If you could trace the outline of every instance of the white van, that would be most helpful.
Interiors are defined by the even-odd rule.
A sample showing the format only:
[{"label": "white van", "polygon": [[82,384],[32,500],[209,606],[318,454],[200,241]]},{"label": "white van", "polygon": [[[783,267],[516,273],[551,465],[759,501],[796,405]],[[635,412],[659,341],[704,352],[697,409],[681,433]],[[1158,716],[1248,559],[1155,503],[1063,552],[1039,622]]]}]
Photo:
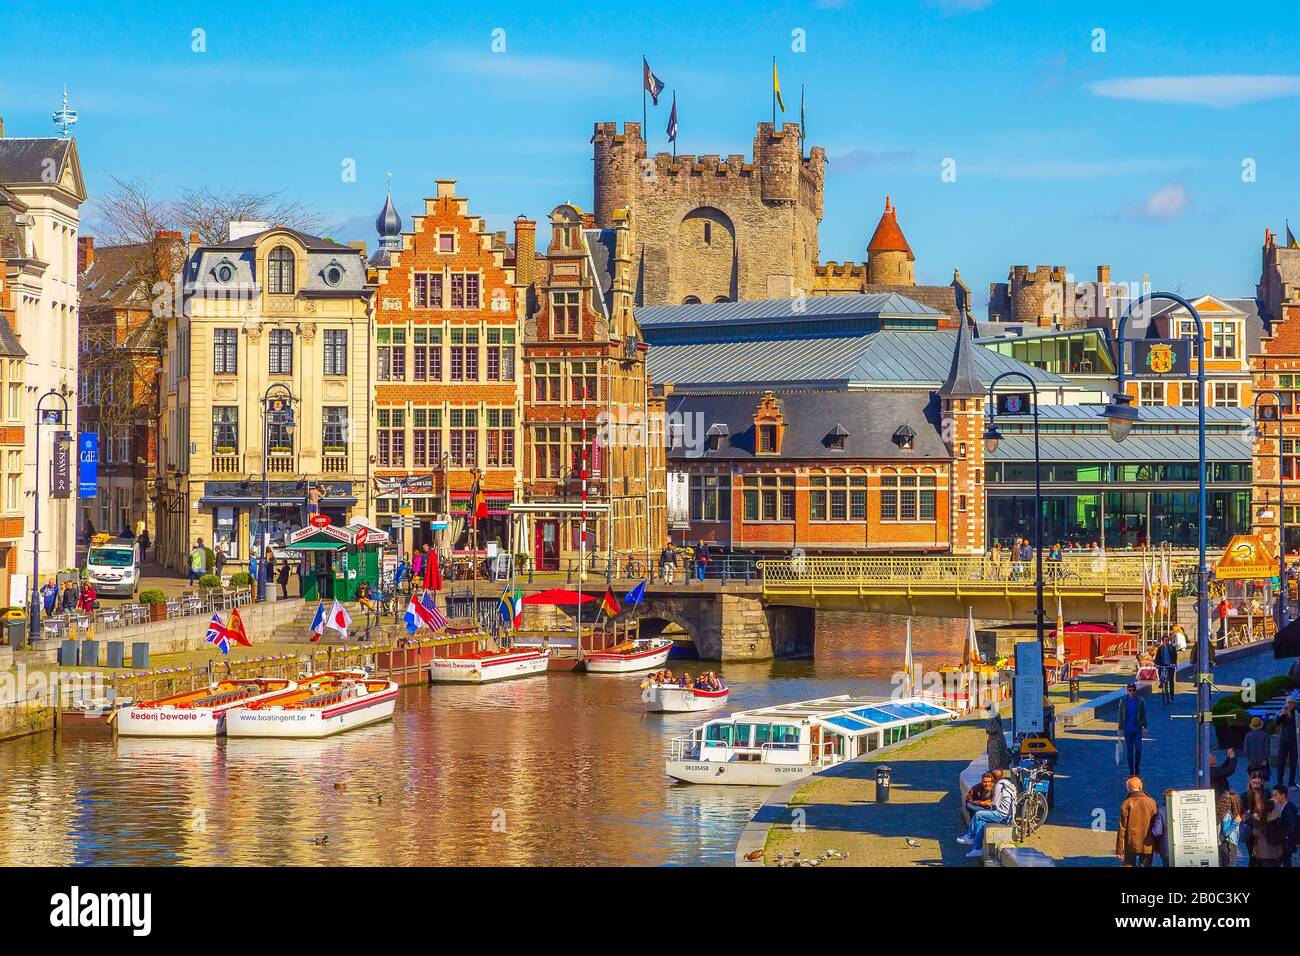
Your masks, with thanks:
[{"label": "white van", "polygon": [[100,544],[95,544],[90,547],[87,561],[86,574],[98,595],[131,597],[138,591],[140,576],[140,551],[135,539],[119,538]]}]

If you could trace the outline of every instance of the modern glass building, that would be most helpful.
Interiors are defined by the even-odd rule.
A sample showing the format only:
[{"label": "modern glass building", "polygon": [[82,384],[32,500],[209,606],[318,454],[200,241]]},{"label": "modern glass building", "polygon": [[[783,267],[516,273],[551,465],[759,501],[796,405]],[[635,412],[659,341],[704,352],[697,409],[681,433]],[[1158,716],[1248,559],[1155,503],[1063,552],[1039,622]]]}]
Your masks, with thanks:
[{"label": "modern glass building", "polygon": [[[1108,549],[1168,543],[1176,547],[1196,547],[1200,509],[1197,485],[1197,417],[1195,407],[1141,408],[1141,419],[1124,443],[1111,440],[1098,405],[1040,407],[1040,446],[1044,543],[1099,543]],[[1249,531],[1252,434],[1249,409],[1209,408],[1206,427],[1208,530],[1210,548],[1223,547],[1233,534]],[[997,539],[1005,545],[1016,536],[1032,537],[1034,498],[1033,424],[1031,415],[1001,416],[997,425],[1004,438],[986,460],[989,547]]]}]

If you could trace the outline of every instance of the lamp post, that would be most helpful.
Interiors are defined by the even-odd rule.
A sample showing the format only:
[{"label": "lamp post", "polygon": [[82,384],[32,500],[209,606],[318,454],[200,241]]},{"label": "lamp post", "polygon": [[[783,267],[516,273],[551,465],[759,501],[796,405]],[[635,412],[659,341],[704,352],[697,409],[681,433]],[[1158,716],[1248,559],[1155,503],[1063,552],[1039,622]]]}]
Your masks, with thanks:
[{"label": "lamp post", "polygon": [[[39,591],[40,585],[39,561],[40,513],[41,494],[39,477],[41,468],[40,449],[41,425],[46,424],[58,424],[66,427],[69,407],[66,395],[55,389],[50,389],[38,398],[36,409],[36,425],[34,441],[35,464],[34,487],[32,578],[29,617],[29,639],[34,642],[39,639],[42,604]],[[46,407],[46,399],[55,398],[61,403],[61,407]]]},{"label": "lamp post", "polygon": [[1205,413],[1206,396],[1204,323],[1196,308],[1185,298],[1170,292],[1152,292],[1140,296],[1127,307],[1118,324],[1116,342],[1117,391],[1104,412],[1112,439],[1122,443],[1141,414],[1132,404],[1132,397],[1125,392],[1124,334],[1127,323],[1134,309],[1145,302],[1157,299],[1171,300],[1189,313],[1196,326],[1196,340],[1198,415],[1198,512],[1197,625],[1197,722],[1196,787],[1201,790],[1210,788],[1209,772],[1211,749],[1210,723],[1208,717],[1212,676],[1209,658],[1209,614],[1207,592],[1206,418]]},{"label": "lamp post", "polygon": [[1033,408],[1034,492],[1035,509],[1034,520],[1034,544],[1036,556],[1035,586],[1036,592],[1035,631],[1041,652],[1044,694],[1047,693],[1046,649],[1044,645],[1045,620],[1042,527],[1041,465],[1039,434],[1039,403],[1036,382],[1023,372],[1013,370],[1001,373],[989,385],[986,412],[986,428],[983,438],[986,449],[990,454],[995,451],[1002,437],[994,421],[995,389],[1002,380],[1011,377],[1018,377],[1027,383],[1031,391]]},{"label": "lamp post", "polygon": [[288,386],[281,383],[273,383],[265,390],[262,401],[263,433],[263,470],[261,516],[261,544],[258,558],[257,597],[259,602],[265,601],[268,581],[268,563],[266,559],[270,546],[269,511],[270,503],[269,486],[270,448],[270,432],[272,425],[282,426],[291,437],[295,426],[292,408],[293,396]]},{"label": "lamp post", "polygon": [[1277,412],[1278,502],[1278,545],[1279,589],[1276,616],[1276,623],[1279,630],[1285,625],[1288,596],[1288,586],[1286,580],[1286,562],[1284,509],[1285,505],[1285,482],[1282,421],[1284,397],[1280,391],[1271,389],[1256,389],[1253,404],[1253,414],[1257,436],[1259,432],[1260,410],[1259,398],[1266,395],[1271,396],[1275,399]]}]

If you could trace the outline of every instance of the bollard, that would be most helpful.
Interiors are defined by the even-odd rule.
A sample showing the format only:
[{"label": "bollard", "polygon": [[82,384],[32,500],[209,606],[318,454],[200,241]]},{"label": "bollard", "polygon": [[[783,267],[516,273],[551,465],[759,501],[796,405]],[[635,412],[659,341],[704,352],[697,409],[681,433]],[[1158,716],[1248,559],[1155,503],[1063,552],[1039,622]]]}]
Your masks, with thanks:
[{"label": "bollard", "polygon": [[876,786],[876,803],[882,803],[889,802],[889,792],[891,777],[891,768],[885,765],[881,765],[876,768],[875,780]]},{"label": "bollard", "polygon": [[1078,677],[1071,677],[1069,681],[1069,701],[1072,703],[1078,703],[1080,696],[1080,682]]}]

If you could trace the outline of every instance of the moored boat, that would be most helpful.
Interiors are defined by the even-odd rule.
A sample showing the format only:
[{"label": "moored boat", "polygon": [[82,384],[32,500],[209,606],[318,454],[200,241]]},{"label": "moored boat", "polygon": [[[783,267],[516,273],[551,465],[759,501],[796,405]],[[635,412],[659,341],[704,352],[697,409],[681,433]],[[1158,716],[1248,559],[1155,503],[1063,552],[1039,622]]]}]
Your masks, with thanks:
[{"label": "moored boat", "polygon": [[437,683],[469,683],[480,684],[509,679],[543,675],[547,672],[551,649],[546,647],[524,646],[492,650],[479,650],[466,652],[443,658],[435,657],[430,661],[430,681]]},{"label": "moored boat", "polygon": [[201,688],[172,695],[152,701],[138,703],[118,709],[115,719],[118,734],[126,736],[212,737],[226,732],[229,714],[233,709],[291,691],[297,686],[293,680],[273,678],[223,679]]},{"label": "moored boat", "polygon": [[656,668],[665,664],[673,645],[671,639],[659,638],[633,640],[598,651],[584,652],[583,659],[588,673],[632,673]]},{"label": "moored boat", "polygon": [[671,683],[659,683],[648,681],[642,685],[642,699],[648,712],[680,713],[710,711],[724,706],[729,698],[730,689],[725,687],[714,690],[708,690]]},{"label": "moored boat", "polygon": [[366,677],[359,671],[321,672],[306,679],[290,691],[270,696],[247,706],[237,707],[227,717],[227,736],[232,737],[295,737],[316,738],[328,736],[390,718],[394,712],[399,686],[393,681]]},{"label": "moored boat", "polygon": [[841,695],[740,712],[712,720],[671,741],[665,772],[670,776],[686,783],[775,786],[806,777],[842,762],[899,741],[956,716],[953,711],[918,697],[882,700]]}]

